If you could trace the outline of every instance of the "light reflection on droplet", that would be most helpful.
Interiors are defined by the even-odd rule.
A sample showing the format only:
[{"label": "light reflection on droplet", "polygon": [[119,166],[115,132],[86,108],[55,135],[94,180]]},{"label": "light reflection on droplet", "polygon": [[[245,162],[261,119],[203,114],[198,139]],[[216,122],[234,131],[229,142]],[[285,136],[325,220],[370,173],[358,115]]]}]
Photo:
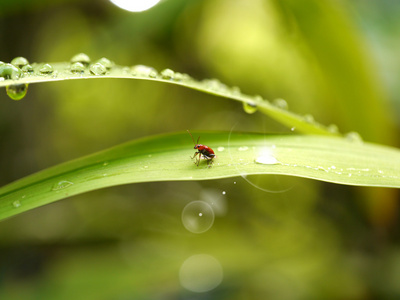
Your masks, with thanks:
[{"label": "light reflection on droplet", "polygon": [[184,261],[181,267],[179,272],[179,276],[180,284],[186,289],[190,291],[200,293],[209,291],[214,289],[222,282],[223,278],[223,270],[221,265],[217,259],[212,256],[205,254],[198,254],[190,257]]}]

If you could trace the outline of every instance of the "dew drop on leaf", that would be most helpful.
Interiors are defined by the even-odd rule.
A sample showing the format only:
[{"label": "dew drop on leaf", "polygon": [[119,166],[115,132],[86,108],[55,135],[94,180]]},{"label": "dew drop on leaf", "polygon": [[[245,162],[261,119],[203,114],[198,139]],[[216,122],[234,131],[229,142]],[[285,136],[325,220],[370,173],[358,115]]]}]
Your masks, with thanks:
[{"label": "dew drop on leaf", "polygon": [[363,140],[360,134],[356,132],[352,131],[354,132],[349,132],[346,134],[345,135],[346,140],[350,142],[357,143],[362,143],[363,141]]},{"label": "dew drop on leaf", "polygon": [[17,208],[21,206],[21,204],[19,200],[15,200],[15,202],[14,200],[12,204],[14,208]]},{"label": "dew drop on leaf", "polygon": [[91,60],[88,55],[87,55],[84,53],[79,53],[72,57],[70,62],[72,63],[79,62],[86,66],[88,66],[90,64]]},{"label": "dew drop on leaf", "polygon": [[85,69],[85,66],[80,62],[76,62],[71,64],[71,69],[70,67],[71,72],[76,74],[80,74],[84,73]]},{"label": "dew drop on leaf", "polygon": [[255,113],[257,110],[258,109],[256,104],[252,102],[243,102],[243,108],[246,113],[251,114]]},{"label": "dew drop on leaf", "polygon": [[114,65],[114,64],[115,63],[110,60],[104,57],[100,59],[96,62],[102,64],[107,70],[111,70]]},{"label": "dew drop on leaf", "polygon": [[90,66],[90,72],[94,75],[105,75],[107,71],[106,67],[100,63],[96,63]]},{"label": "dew drop on leaf", "polygon": [[157,77],[157,72],[154,68],[143,65],[137,65],[132,67],[132,71],[131,72],[133,76],[140,76],[153,78]]},{"label": "dew drop on leaf", "polygon": [[222,92],[227,90],[227,86],[219,81],[218,79],[206,79],[202,81],[202,83],[206,89],[212,90],[213,91]]},{"label": "dew drop on leaf", "polygon": [[286,101],[283,99],[278,98],[273,101],[273,105],[281,109],[287,110],[288,109],[288,105]]},{"label": "dew drop on leaf", "polygon": [[211,228],[214,222],[214,212],[211,206],[207,202],[201,201],[193,201],[186,205],[182,212],[182,222],[185,228],[189,231],[195,233],[201,233],[205,232]]},{"label": "dew drop on leaf", "polygon": [[22,57],[15,57],[11,62],[11,64],[19,68],[23,68],[22,67],[29,64],[28,60],[26,58]]},{"label": "dew drop on leaf", "polygon": [[54,68],[49,64],[44,64],[39,70],[40,73],[42,74],[49,75],[47,74],[52,74],[54,72]]},{"label": "dew drop on leaf", "polygon": [[304,121],[308,123],[313,123],[314,121],[314,117],[312,115],[308,114],[307,114],[303,116]]},{"label": "dew drop on leaf", "polygon": [[175,73],[173,70],[169,69],[163,69],[165,70],[161,71],[161,76],[163,79],[167,79],[170,80],[174,79]]},{"label": "dew drop on leaf", "polygon": [[330,133],[337,134],[339,131],[338,127],[336,127],[338,126],[334,124],[330,124],[327,128]]},{"label": "dew drop on leaf", "polygon": [[28,64],[24,66],[20,69],[25,73],[26,73],[30,74],[34,72],[34,71],[33,67],[29,64]]},{"label": "dew drop on leaf", "polygon": [[2,77],[5,79],[9,79],[13,80],[21,78],[22,76],[23,75],[21,70],[17,67],[11,64],[10,64],[2,63],[4,64],[0,64],[0,77]]},{"label": "dew drop on leaf", "polygon": [[232,86],[230,90],[232,95],[235,96],[239,96],[241,95],[241,91],[239,87],[235,86]]},{"label": "dew drop on leaf", "polygon": [[16,85],[11,85],[6,87],[6,91],[8,96],[13,100],[21,100],[25,96],[27,92],[28,86],[27,84],[14,84]]},{"label": "dew drop on leaf", "polygon": [[57,182],[52,188],[52,190],[59,190],[69,187],[73,185],[73,182],[67,181],[68,180],[64,180]]}]

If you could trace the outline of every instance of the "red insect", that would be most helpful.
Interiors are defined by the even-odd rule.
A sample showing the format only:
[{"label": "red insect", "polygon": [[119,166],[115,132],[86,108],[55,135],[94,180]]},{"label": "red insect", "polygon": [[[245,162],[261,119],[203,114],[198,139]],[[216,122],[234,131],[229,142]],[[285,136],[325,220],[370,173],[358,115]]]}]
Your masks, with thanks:
[{"label": "red insect", "polygon": [[195,145],[194,148],[195,149],[197,150],[192,158],[193,160],[198,154],[199,156],[195,163],[198,166],[200,162],[201,157],[202,157],[207,160],[207,165],[209,165],[216,156],[213,150],[209,147],[198,143],[200,138],[200,135],[198,138],[197,143],[195,142],[193,137],[189,130],[187,130],[189,134],[190,134]]}]

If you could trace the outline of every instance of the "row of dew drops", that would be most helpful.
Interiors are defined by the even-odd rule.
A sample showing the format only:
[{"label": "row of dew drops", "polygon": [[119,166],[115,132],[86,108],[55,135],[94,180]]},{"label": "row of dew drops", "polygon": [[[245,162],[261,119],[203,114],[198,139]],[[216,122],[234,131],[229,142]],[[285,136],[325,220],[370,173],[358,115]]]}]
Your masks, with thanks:
[{"label": "row of dew drops", "polygon": [[[283,99],[276,99],[270,103],[262,97],[258,95],[254,96],[249,96],[242,94],[240,88],[235,86],[229,87],[221,82],[217,79],[207,79],[200,81],[195,80],[187,74],[176,72],[170,69],[164,69],[160,73],[155,69],[151,67],[142,65],[136,65],[131,67],[122,67],[121,71],[124,77],[129,76],[142,78],[172,81],[211,92],[228,96],[245,98],[247,100],[243,102],[243,108],[246,113],[251,114],[255,113],[258,109],[258,103],[267,103],[276,108],[283,110],[288,110],[288,103]],[[0,62],[0,81],[9,80],[15,81],[24,77],[45,76],[50,76],[56,79],[60,74],[50,63],[38,64],[30,64],[26,58],[22,57],[16,57],[9,63]],[[80,53],[73,56],[63,72],[63,78],[76,78],[76,76],[100,76],[107,75],[115,66],[114,62],[104,57],[92,63],[92,61],[88,55],[84,53]],[[28,89],[28,84],[14,84],[6,86],[6,90],[9,97],[14,100],[20,100],[24,98]],[[360,135],[354,132],[351,132],[345,136],[349,141],[362,141]],[[321,125],[314,120],[312,115],[307,114],[301,117],[304,121],[311,124]],[[339,133],[337,125],[331,124],[325,129],[334,135]],[[292,127],[290,131],[295,131],[296,127]]]},{"label": "row of dew drops", "polygon": [[[244,96],[238,87],[229,87],[221,82],[217,79],[206,79],[200,82],[195,80],[187,74],[176,72],[170,69],[165,69],[158,73],[157,70],[151,67],[142,65],[136,65],[130,68],[126,67],[121,68],[124,76],[143,77],[151,79],[160,79],[190,84],[209,91],[234,96]],[[9,63],[0,62],[0,81],[5,80],[17,80],[24,77],[35,76],[48,76],[57,77],[58,73],[51,64],[47,63],[41,65],[33,64],[31,65],[27,59],[23,57],[16,57]],[[72,77],[85,74],[86,75],[99,76],[106,75],[115,66],[114,62],[104,57],[93,63],[88,55],[80,53],[71,58],[70,63],[66,70],[66,75]],[[14,84],[6,87],[7,93],[10,98],[14,100],[19,100],[23,99],[27,92],[28,84]],[[243,108],[246,113],[253,114],[258,110],[256,102],[267,101],[260,96],[246,97],[248,101],[243,103]],[[282,99],[275,99],[272,104],[276,107],[282,109],[287,110],[288,106],[286,101]]]}]

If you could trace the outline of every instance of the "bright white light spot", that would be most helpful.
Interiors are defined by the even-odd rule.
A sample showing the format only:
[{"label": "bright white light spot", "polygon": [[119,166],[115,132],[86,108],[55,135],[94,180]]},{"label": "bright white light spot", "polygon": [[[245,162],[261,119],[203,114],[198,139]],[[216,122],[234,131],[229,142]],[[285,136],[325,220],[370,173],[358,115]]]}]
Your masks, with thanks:
[{"label": "bright white light spot", "polygon": [[141,12],[147,10],[156,5],[156,4],[160,2],[160,0],[110,0],[112,3],[122,9],[132,12]]},{"label": "bright white light spot", "polygon": [[275,164],[279,164],[280,162],[272,155],[272,151],[270,148],[266,148],[261,150],[259,155],[255,160],[256,163],[262,164],[266,164],[270,165]]}]

